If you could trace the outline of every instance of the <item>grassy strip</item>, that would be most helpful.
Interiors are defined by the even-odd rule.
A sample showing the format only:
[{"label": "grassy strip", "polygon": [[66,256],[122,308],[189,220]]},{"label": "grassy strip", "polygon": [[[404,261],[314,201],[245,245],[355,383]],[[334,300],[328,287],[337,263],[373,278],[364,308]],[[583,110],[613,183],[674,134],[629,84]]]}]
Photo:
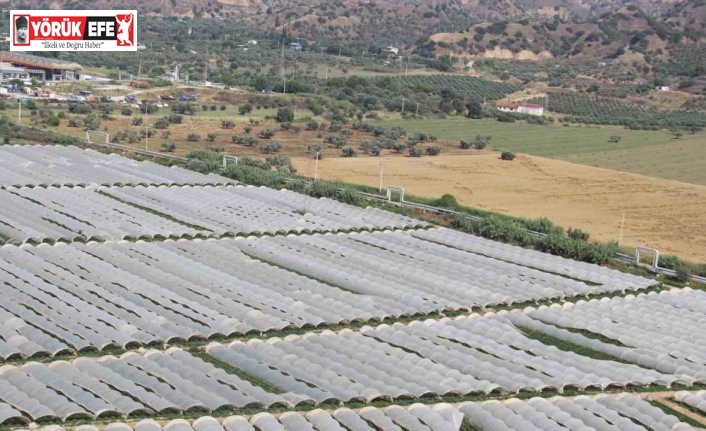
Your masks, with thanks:
[{"label": "grassy strip", "polygon": [[598,351],[566,341],[560,339],[544,333],[543,332],[535,331],[525,327],[517,326],[520,331],[528,337],[541,342],[546,345],[554,346],[563,351],[572,352],[582,356],[589,357],[593,359],[618,362],[626,364],[637,365],[632,363]]},{"label": "grassy strip", "polygon": [[588,330],[582,329],[561,327],[569,332],[576,333],[582,335],[587,338],[593,339],[608,344],[612,344],[621,347],[629,347],[626,346],[618,340],[612,339],[607,337],[600,334],[594,333]]},{"label": "grassy strip", "polygon": [[221,369],[244,380],[249,382],[255,386],[259,386],[269,392],[277,394],[282,394],[288,392],[265,380],[259,378],[214,357],[208,354],[202,349],[195,348],[188,351],[192,356],[196,357]]},{"label": "grassy strip", "polygon": [[474,427],[468,419],[468,418],[464,416],[460,429],[460,431],[482,431],[478,428]]},{"label": "grassy strip", "polygon": [[124,200],[105,192],[101,190],[98,190],[97,193],[124,204],[133,207],[179,224],[190,228],[196,230],[208,232],[214,232],[211,230],[201,226],[188,223],[178,219],[172,216],[135,203]]},{"label": "grassy strip", "polygon": [[[682,422],[686,423],[698,429],[704,429],[705,427],[704,423],[701,423],[691,418],[661,402],[654,400],[647,401],[652,405],[660,409],[666,413],[666,414],[675,416]],[[701,412],[687,405],[682,403],[677,403],[681,406],[703,417],[705,415]]]}]

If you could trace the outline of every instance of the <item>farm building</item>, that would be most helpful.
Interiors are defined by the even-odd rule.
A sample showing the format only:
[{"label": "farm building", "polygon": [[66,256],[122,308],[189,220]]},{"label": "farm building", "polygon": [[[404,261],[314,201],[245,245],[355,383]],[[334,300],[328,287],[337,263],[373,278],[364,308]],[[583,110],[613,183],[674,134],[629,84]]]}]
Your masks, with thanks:
[{"label": "farm building", "polygon": [[38,77],[45,81],[54,81],[79,80],[82,68],[80,64],[68,61],[15,52],[2,51],[0,54],[0,62],[8,62],[15,66],[26,69],[30,76]]},{"label": "farm building", "polygon": [[506,112],[513,112],[526,114],[530,115],[541,116],[544,114],[544,108],[542,105],[526,103],[522,103],[518,104],[514,103],[509,103],[501,102],[496,106],[499,111]]},{"label": "farm building", "polygon": [[25,80],[29,79],[29,72],[23,68],[15,66],[9,63],[4,62],[0,62],[0,82],[6,82],[10,80],[16,79]]}]

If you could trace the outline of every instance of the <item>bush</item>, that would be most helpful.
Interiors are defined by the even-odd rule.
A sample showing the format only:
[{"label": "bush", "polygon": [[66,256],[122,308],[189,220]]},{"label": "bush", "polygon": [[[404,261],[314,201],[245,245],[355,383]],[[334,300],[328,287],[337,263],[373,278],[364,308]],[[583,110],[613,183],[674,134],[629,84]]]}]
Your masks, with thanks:
[{"label": "bush", "polygon": [[374,146],[370,148],[370,155],[377,157],[381,155],[381,148],[377,146]]},{"label": "bush", "polygon": [[692,274],[691,268],[687,264],[680,262],[675,269],[676,273],[675,277],[678,281],[686,283],[690,281]]},{"label": "bush", "polygon": [[356,157],[358,154],[356,150],[354,148],[350,147],[346,147],[342,149],[342,157]]},{"label": "bush", "polygon": [[259,132],[258,137],[264,139],[270,139],[276,135],[277,130],[273,128],[265,128]]},{"label": "bush", "polygon": [[235,126],[235,122],[230,120],[222,120],[221,125],[222,128],[225,129],[233,129]]},{"label": "bush", "polygon": [[141,126],[143,123],[143,118],[141,117],[136,117],[132,119],[131,124],[134,126]]},{"label": "bush", "polygon": [[240,115],[244,115],[249,113],[253,111],[253,105],[248,103],[244,105],[243,105],[238,108],[238,111]]},{"label": "bush", "polygon": [[218,135],[214,133],[209,133],[207,136],[207,140],[210,142],[214,142]]},{"label": "bush", "polygon": [[162,144],[162,151],[165,152],[173,152],[176,150],[177,146],[175,143],[168,142]]},{"label": "bush", "polygon": [[461,140],[460,143],[460,148],[463,149],[470,149],[473,147],[473,143],[469,141],[463,140]]},{"label": "bush", "polygon": [[410,148],[409,149],[409,153],[410,157],[420,157],[423,155],[423,151],[421,149],[414,147]]},{"label": "bush", "polygon": [[575,240],[586,241],[588,241],[590,236],[589,233],[585,232],[580,229],[574,229],[570,227],[568,231],[567,232],[568,237]]},{"label": "bush", "polygon": [[45,120],[46,124],[49,126],[56,127],[60,125],[60,118],[56,116],[52,116]]},{"label": "bush", "polygon": [[425,150],[426,154],[432,156],[437,156],[441,153],[442,149],[440,146],[430,146],[432,147],[427,147]]},{"label": "bush", "polygon": [[275,153],[281,151],[282,147],[282,144],[278,142],[273,142],[261,148],[261,152],[268,154]]},{"label": "bush", "polygon": [[291,107],[280,107],[277,111],[275,118],[276,121],[281,123],[284,122],[290,122],[294,121],[294,113]]},{"label": "bush", "polygon": [[168,119],[169,118],[164,117],[159,119],[154,123],[154,127],[158,129],[165,129],[169,127],[170,123]]},{"label": "bush", "polygon": [[246,126],[244,127],[244,131],[247,135],[248,134],[252,131],[252,127],[250,126]]},{"label": "bush", "polygon": [[432,203],[432,206],[454,210],[459,210],[459,205],[457,200],[454,195],[448,194],[444,194],[443,196]]},{"label": "bush", "polygon": [[618,135],[614,135],[609,138],[609,142],[615,143],[619,143],[621,141],[622,137]]},{"label": "bush", "polygon": [[481,134],[477,135],[473,143],[473,146],[477,149],[481,150],[485,148],[488,144],[492,138],[492,136],[490,135],[479,135]]},{"label": "bush", "polygon": [[201,138],[199,134],[191,133],[187,135],[187,141],[193,142],[197,142],[200,141]]},{"label": "bush", "polygon": [[503,160],[512,161],[516,157],[514,153],[507,151],[503,151],[501,154],[501,159]]},{"label": "bush", "polygon": [[121,115],[127,116],[131,116],[132,114],[132,110],[130,106],[129,106],[126,105],[121,108]]}]

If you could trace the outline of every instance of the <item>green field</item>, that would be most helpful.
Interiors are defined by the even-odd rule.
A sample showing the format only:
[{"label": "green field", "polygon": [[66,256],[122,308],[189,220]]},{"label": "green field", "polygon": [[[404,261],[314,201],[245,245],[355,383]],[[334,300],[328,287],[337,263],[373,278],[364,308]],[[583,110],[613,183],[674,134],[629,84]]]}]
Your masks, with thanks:
[{"label": "green field", "polygon": [[[706,144],[706,133],[692,134],[686,133],[682,139],[674,139],[668,131],[635,131],[617,127],[581,126],[577,125],[565,126],[560,124],[544,126],[532,125],[522,122],[504,123],[493,120],[477,120],[457,118],[442,119],[405,120],[399,119],[383,121],[385,126],[400,126],[411,132],[423,132],[436,135],[441,139],[456,141],[472,139],[478,134],[492,134],[491,148],[569,161],[582,164],[697,184],[706,185]],[[608,142],[612,135],[619,135],[623,139],[618,143]]]}]

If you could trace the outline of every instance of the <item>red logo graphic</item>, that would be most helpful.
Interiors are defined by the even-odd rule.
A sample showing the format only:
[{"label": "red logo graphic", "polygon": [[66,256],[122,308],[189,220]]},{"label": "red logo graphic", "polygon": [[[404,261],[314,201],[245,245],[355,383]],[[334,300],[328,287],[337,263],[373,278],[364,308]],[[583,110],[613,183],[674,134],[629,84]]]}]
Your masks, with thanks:
[{"label": "red logo graphic", "polygon": [[117,31],[117,38],[119,46],[134,46],[134,39],[133,22],[134,16],[131,14],[126,14],[122,15],[116,15]]}]

